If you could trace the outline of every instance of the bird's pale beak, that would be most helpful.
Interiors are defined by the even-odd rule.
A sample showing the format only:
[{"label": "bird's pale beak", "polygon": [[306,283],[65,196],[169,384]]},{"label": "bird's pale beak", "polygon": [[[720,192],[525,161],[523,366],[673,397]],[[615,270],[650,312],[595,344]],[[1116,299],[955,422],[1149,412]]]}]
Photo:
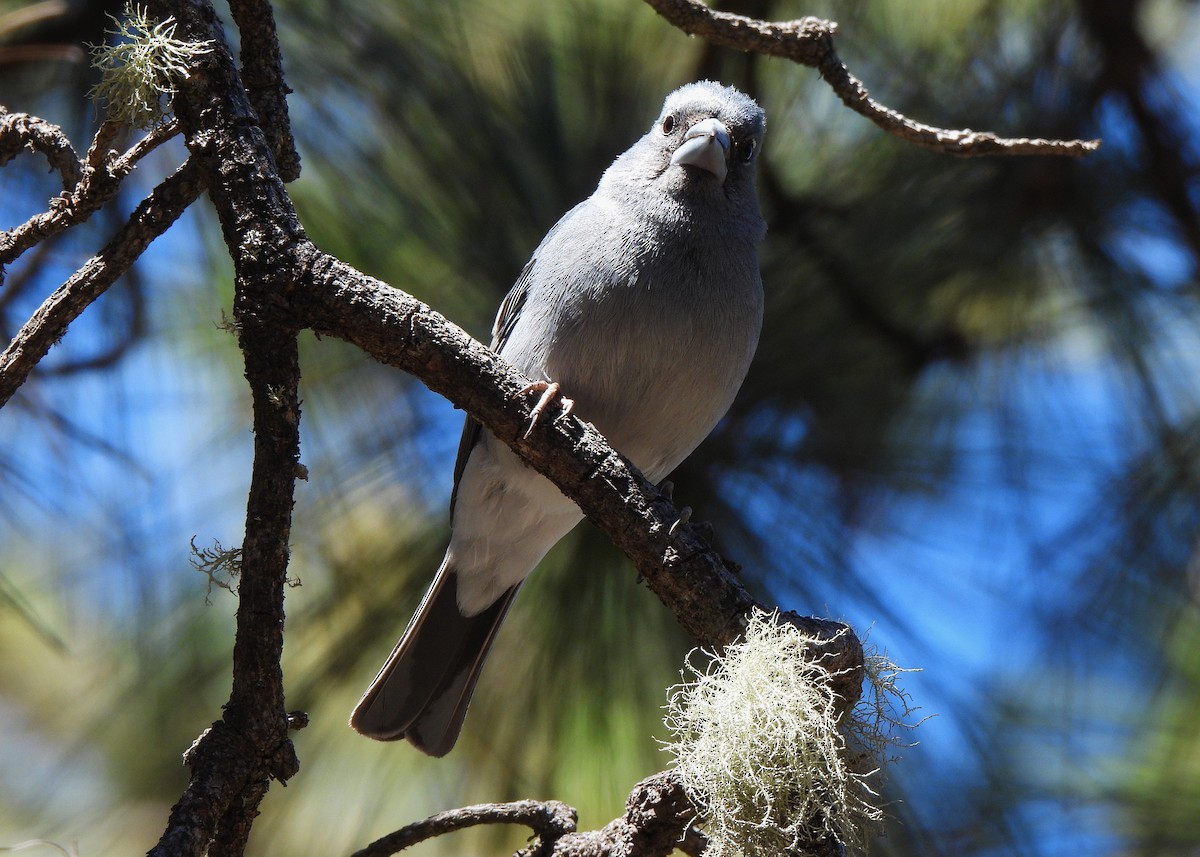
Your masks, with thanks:
[{"label": "bird's pale beak", "polygon": [[709,118],[698,122],[689,128],[682,143],[671,158],[671,165],[689,165],[703,169],[713,174],[720,182],[724,181],[728,171],[727,159],[731,144],[731,138],[725,125],[716,118]]}]

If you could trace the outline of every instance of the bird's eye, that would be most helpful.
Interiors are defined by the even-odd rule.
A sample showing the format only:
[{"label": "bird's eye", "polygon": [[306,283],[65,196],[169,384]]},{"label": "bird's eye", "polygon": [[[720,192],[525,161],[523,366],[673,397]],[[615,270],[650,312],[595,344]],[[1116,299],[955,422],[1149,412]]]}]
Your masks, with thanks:
[{"label": "bird's eye", "polygon": [[676,118],[672,115],[667,115],[663,120],[661,126],[662,132],[665,136],[671,134],[676,125]]},{"label": "bird's eye", "polygon": [[749,162],[753,157],[756,150],[757,142],[755,138],[749,138],[736,145],[735,156],[740,162]]}]

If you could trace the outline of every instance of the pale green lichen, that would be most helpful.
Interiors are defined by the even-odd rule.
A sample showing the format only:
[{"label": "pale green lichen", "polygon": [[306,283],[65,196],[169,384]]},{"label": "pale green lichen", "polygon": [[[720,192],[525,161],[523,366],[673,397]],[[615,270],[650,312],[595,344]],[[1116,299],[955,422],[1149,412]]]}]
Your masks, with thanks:
[{"label": "pale green lichen", "polygon": [[237,583],[242,571],[242,547],[226,549],[219,540],[214,540],[212,548],[201,548],[197,546],[194,535],[190,541],[191,549],[190,562],[194,568],[209,579],[205,598],[206,604],[211,604],[212,591],[215,586],[237,595]]},{"label": "pale green lichen", "polygon": [[710,841],[707,857],[794,853],[832,838],[847,846],[864,846],[866,832],[884,818],[871,783],[885,763],[888,749],[897,743],[893,733],[909,712],[907,698],[895,684],[900,671],[883,656],[870,654],[865,665],[869,686],[862,702],[847,716],[840,716],[845,706],[833,689],[820,642],[770,614],[755,614],[742,642],[731,646],[702,669],[688,663],[690,680],[670,690],[666,720],[675,740],[667,747],[675,756],[675,768],[687,793],[697,806]]},{"label": "pale green lichen", "polygon": [[109,120],[127,123],[135,128],[150,129],[167,118],[169,98],[175,94],[176,81],[187,77],[189,64],[195,57],[212,51],[211,42],[186,41],[175,38],[176,23],[172,17],[154,24],[140,6],[126,6],[124,20],[113,19],[117,23],[116,44],[92,45],[93,65],[101,72],[101,79],[91,92],[93,98],[104,103]]}]

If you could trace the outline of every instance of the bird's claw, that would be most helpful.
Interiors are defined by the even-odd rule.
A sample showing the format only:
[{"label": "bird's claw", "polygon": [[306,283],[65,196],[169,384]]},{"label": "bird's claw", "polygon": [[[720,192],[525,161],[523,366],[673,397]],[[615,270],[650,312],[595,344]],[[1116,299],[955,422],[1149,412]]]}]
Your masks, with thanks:
[{"label": "bird's claw", "polygon": [[691,507],[684,506],[680,511],[680,516],[669,529],[668,536],[673,539],[677,536],[683,526],[690,520],[692,513]]},{"label": "bird's claw", "polygon": [[531,412],[529,424],[523,436],[524,439],[528,439],[539,422],[549,404],[557,398],[561,401],[561,416],[566,416],[572,412],[574,405],[574,400],[559,396],[561,386],[558,382],[540,381],[534,381],[519,391],[518,396],[523,396],[531,392],[540,392],[541,396]]}]

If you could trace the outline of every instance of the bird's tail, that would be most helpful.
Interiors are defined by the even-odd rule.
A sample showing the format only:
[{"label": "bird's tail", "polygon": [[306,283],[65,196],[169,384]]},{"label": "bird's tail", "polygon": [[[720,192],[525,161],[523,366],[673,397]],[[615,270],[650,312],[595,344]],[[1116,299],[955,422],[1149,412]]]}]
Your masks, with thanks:
[{"label": "bird's tail", "polygon": [[430,756],[444,756],[456,742],[486,655],[520,585],[508,589],[495,603],[476,616],[462,616],[457,605],[457,574],[444,562],[430,588],[388,660],[356,706],[350,718],[350,726],[367,737],[387,741],[405,739]]}]

